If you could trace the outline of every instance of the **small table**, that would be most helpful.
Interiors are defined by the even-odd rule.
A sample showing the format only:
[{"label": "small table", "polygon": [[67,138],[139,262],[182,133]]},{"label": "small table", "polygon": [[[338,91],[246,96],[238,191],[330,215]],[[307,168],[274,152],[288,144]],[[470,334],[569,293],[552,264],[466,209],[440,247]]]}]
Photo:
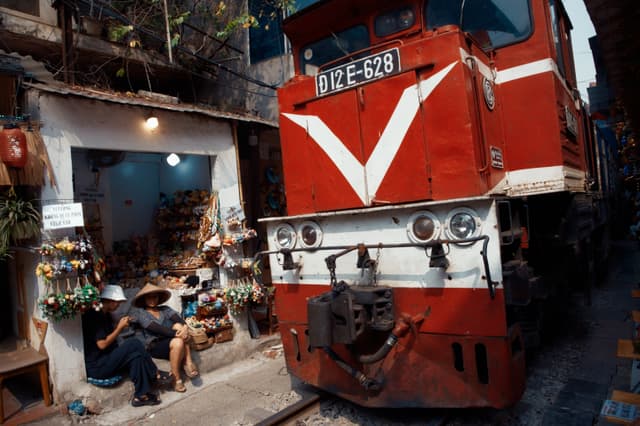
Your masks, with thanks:
[{"label": "small table", "polygon": [[623,358],[640,359],[640,353],[635,353],[632,340],[628,339],[618,339],[617,352],[617,356]]},{"label": "small table", "polygon": [[48,366],[48,356],[41,354],[31,347],[26,349],[0,353],[0,424],[4,422],[4,407],[2,398],[3,384],[4,380],[11,377],[37,370],[39,373],[40,381],[45,405],[49,407],[52,403],[49,389]]}]

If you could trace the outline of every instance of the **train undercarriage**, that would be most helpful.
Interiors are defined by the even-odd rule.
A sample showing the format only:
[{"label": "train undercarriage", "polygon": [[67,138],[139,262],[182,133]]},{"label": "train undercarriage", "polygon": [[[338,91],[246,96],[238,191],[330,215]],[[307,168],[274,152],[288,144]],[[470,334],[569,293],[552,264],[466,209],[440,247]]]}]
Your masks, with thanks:
[{"label": "train undercarriage", "polygon": [[[591,289],[603,278],[609,251],[609,238],[608,225],[601,214],[601,202],[589,194],[557,193],[500,203],[503,274],[508,324],[520,323],[526,348],[536,348],[545,337],[553,337],[554,331],[562,320],[566,305],[573,294],[579,294],[586,305],[591,305]],[[563,214],[549,214],[552,210]]]}]

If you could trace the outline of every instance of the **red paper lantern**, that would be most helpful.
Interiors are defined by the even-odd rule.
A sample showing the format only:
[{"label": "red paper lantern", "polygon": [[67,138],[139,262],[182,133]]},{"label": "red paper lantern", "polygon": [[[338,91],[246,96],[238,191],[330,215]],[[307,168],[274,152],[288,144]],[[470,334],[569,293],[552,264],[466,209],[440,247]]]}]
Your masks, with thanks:
[{"label": "red paper lantern", "polygon": [[16,124],[6,124],[0,134],[0,158],[5,165],[9,167],[19,168],[23,168],[26,164],[28,156],[28,151],[26,137],[23,131]]}]

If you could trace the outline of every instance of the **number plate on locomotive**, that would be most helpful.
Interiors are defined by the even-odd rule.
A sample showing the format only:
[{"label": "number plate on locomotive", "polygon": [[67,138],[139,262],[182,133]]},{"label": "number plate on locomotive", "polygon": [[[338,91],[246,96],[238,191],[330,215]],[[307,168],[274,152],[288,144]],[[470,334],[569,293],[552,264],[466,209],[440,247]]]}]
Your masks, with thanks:
[{"label": "number plate on locomotive", "polygon": [[399,50],[395,48],[351,62],[339,66],[320,73],[316,76],[316,92],[318,96],[347,89],[367,82],[400,72],[400,63]]}]

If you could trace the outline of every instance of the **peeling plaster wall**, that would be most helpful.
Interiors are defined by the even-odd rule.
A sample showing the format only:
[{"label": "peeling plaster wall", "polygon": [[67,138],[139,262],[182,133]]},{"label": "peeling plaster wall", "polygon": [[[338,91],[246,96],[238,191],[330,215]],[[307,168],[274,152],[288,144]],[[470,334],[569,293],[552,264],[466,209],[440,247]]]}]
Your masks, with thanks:
[{"label": "peeling plaster wall", "polygon": [[[248,71],[253,78],[263,81],[278,87],[282,87],[284,83],[292,77],[294,69],[292,55],[288,54],[262,61],[250,67]],[[246,97],[246,109],[264,118],[278,122],[279,118],[277,96],[277,91],[264,88],[259,92],[269,95],[265,96],[254,93],[248,93]]]},{"label": "peeling plaster wall", "polygon": [[[28,94],[32,105],[38,105],[37,116],[42,122],[41,133],[54,169],[57,186],[56,190],[49,185],[43,187],[41,197],[49,202],[74,199],[71,147],[148,152],[181,152],[215,157],[212,173],[212,188],[220,191],[221,208],[235,206],[240,203],[237,158],[233,135],[233,129],[230,123],[193,114],[158,110],[153,110],[153,114],[159,119],[160,125],[152,134],[143,128],[144,117],[152,110],[130,105],[123,105],[73,97],[65,97],[31,90]],[[85,380],[82,333],[80,318],[51,323],[44,343],[50,358],[50,370],[55,395],[63,395]],[[28,295],[33,316],[41,318],[36,300],[46,292],[44,284],[38,281],[33,273],[34,263],[25,268],[26,287],[34,289]],[[31,336],[36,334],[32,326]]]}]

